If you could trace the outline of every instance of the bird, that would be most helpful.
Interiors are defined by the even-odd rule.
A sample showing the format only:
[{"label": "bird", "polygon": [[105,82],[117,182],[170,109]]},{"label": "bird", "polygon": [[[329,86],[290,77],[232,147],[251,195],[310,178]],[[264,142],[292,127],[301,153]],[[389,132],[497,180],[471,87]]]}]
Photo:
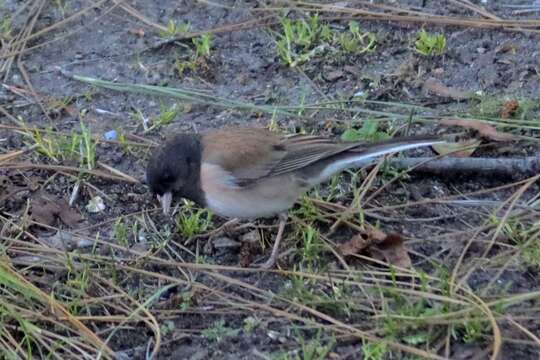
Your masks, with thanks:
[{"label": "bird", "polygon": [[156,195],[166,215],[170,212],[173,196],[188,199],[222,217],[232,219],[251,219],[279,216],[279,226],[270,257],[261,267],[269,269],[275,266],[281,241],[288,218],[288,210],[295,204],[296,200],[310,189],[346,169],[365,166],[383,155],[445,142],[437,136],[419,136],[395,138],[378,142],[344,142],[329,137],[301,134],[280,134],[264,128],[243,126],[214,129],[199,133],[175,133],[152,153],[146,167],[146,182],[152,193]]}]

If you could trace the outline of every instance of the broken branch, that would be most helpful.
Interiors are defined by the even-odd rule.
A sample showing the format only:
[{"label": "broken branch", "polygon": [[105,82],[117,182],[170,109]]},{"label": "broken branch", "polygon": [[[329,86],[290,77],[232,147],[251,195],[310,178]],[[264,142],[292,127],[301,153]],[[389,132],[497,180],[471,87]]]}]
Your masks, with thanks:
[{"label": "broken branch", "polygon": [[519,158],[452,158],[448,157],[439,159],[425,157],[392,159],[388,161],[391,165],[400,169],[415,168],[411,171],[418,172],[429,173],[437,175],[445,175],[457,173],[471,175],[486,175],[512,177],[528,176],[532,176],[540,173],[540,152],[534,156]]}]

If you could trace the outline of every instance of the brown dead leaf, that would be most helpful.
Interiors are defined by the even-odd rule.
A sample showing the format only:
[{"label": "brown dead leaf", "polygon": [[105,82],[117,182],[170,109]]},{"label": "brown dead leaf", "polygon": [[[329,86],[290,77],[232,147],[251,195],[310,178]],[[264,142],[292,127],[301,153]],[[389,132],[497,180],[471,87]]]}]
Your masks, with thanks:
[{"label": "brown dead leaf", "polygon": [[457,100],[462,100],[470,98],[472,95],[472,93],[463,91],[453,88],[449,87],[445,85],[439,80],[435,78],[431,77],[425,81],[424,86],[424,90],[442,97],[448,97]]},{"label": "brown dead leaf", "polygon": [[367,249],[374,258],[384,261],[393,266],[404,268],[412,268],[412,262],[408,254],[408,251],[401,236],[394,234],[388,235],[377,229],[372,229],[368,232],[358,234],[345,243],[338,245],[337,249],[340,254],[344,256],[353,255],[357,254]]},{"label": "brown dead leaf", "polygon": [[31,219],[37,223],[50,226],[54,225],[55,220],[57,216],[54,215],[58,213],[59,209],[54,202],[48,201],[43,198],[38,198],[33,200],[29,211]]},{"label": "brown dead leaf", "polygon": [[374,247],[370,249],[374,257],[385,261],[389,264],[396,267],[405,268],[409,269],[412,268],[412,262],[409,255],[403,239],[400,235],[394,234],[389,234],[383,242]]},{"label": "brown dead leaf", "polygon": [[337,246],[337,251],[344,256],[356,254],[368,248],[372,245],[383,242],[386,238],[386,234],[380,230],[376,229],[372,229],[363,233],[360,233],[354,236],[348,241],[344,243]]},{"label": "brown dead leaf", "polygon": [[62,222],[66,225],[70,227],[74,227],[82,221],[83,219],[82,215],[74,208],[71,208],[66,200],[62,199],[57,202],[60,208],[58,215]]},{"label": "brown dead leaf", "polygon": [[345,256],[354,255],[367,248],[373,244],[373,239],[369,237],[364,234],[357,234],[349,240],[344,243],[337,246],[337,250],[341,255]]},{"label": "brown dead leaf", "polygon": [[506,101],[502,104],[501,117],[502,118],[506,119],[510,118],[515,115],[515,114],[519,107],[519,103],[518,100],[513,99],[515,100],[510,100]]},{"label": "brown dead leaf", "polygon": [[471,139],[454,142],[448,142],[437,144],[433,144],[432,147],[435,152],[440,155],[449,155],[453,157],[470,157],[481,143],[481,140]]},{"label": "brown dead leaf", "polygon": [[53,227],[56,217],[59,217],[62,222],[69,227],[74,227],[84,219],[74,208],[70,208],[68,202],[64,199],[48,195],[40,195],[32,200],[30,211],[30,215],[33,221]]},{"label": "brown dead leaf", "polygon": [[515,136],[511,134],[498,132],[492,125],[482,122],[478,120],[456,119],[442,119],[440,124],[448,126],[457,126],[471,129],[475,130],[482,136],[491,140],[496,141],[507,141],[518,140]]}]

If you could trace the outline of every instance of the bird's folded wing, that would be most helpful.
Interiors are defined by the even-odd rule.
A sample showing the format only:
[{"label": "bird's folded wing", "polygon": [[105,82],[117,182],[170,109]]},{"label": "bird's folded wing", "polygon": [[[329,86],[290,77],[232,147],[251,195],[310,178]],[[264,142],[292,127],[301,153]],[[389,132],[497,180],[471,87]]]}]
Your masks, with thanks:
[{"label": "bird's folded wing", "polygon": [[358,147],[358,144],[347,144],[335,143],[330,139],[316,136],[304,135],[298,135],[282,136],[264,129],[250,128],[236,128],[234,129],[223,129],[206,134],[203,138],[204,145],[202,161],[220,166],[231,175],[231,186],[248,186],[260,179],[283,174],[297,170],[320,160],[344,151],[353,147]]},{"label": "bird's folded wing", "polygon": [[266,176],[270,173],[271,169],[275,167],[286,154],[285,148],[282,144],[282,137],[265,129],[249,128],[239,128],[229,129],[225,128],[203,135],[203,149],[202,162],[217,165],[230,174],[235,186],[244,186]]},{"label": "bird's folded wing", "polygon": [[315,136],[303,135],[295,135],[283,138],[285,148],[287,151],[285,156],[270,170],[269,176],[275,176],[295,171],[320,161],[354,148],[363,146],[358,143],[337,143],[327,138]]},{"label": "bird's folded wing", "polygon": [[215,164],[220,166],[231,175],[232,182],[231,186],[248,186],[260,179],[290,173],[320,161],[328,159],[340,154],[344,156],[368,156],[372,153],[376,156],[413,147],[417,145],[422,146],[434,141],[432,137],[421,138],[417,137],[409,138],[393,139],[374,144],[363,142],[340,143],[324,137],[297,134],[288,136],[281,136],[264,129],[250,128],[242,128],[238,129],[224,129],[216,131],[204,136],[203,162]]}]

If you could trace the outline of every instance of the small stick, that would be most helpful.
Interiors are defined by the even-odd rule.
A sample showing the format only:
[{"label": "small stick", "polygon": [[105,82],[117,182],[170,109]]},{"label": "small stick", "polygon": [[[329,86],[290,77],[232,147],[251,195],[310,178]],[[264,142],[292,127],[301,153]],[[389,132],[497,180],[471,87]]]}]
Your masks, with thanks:
[{"label": "small stick", "polygon": [[23,148],[19,150],[4,154],[0,154],[0,164],[7,162],[16,158],[24,154],[34,150],[38,146],[35,144],[28,147]]},{"label": "small stick", "polygon": [[421,172],[439,175],[459,174],[501,176],[509,177],[532,176],[540,173],[540,152],[534,156],[519,158],[466,158],[448,157],[439,159],[426,157],[393,159],[388,160],[391,165],[401,169],[405,169],[413,167],[415,172]]},{"label": "small stick", "polygon": [[103,168],[107,170],[113,174],[123,178],[128,182],[134,183],[138,183],[141,181],[129,175],[124,173],[119,170],[112,167],[104,163],[98,161],[98,165]]}]

